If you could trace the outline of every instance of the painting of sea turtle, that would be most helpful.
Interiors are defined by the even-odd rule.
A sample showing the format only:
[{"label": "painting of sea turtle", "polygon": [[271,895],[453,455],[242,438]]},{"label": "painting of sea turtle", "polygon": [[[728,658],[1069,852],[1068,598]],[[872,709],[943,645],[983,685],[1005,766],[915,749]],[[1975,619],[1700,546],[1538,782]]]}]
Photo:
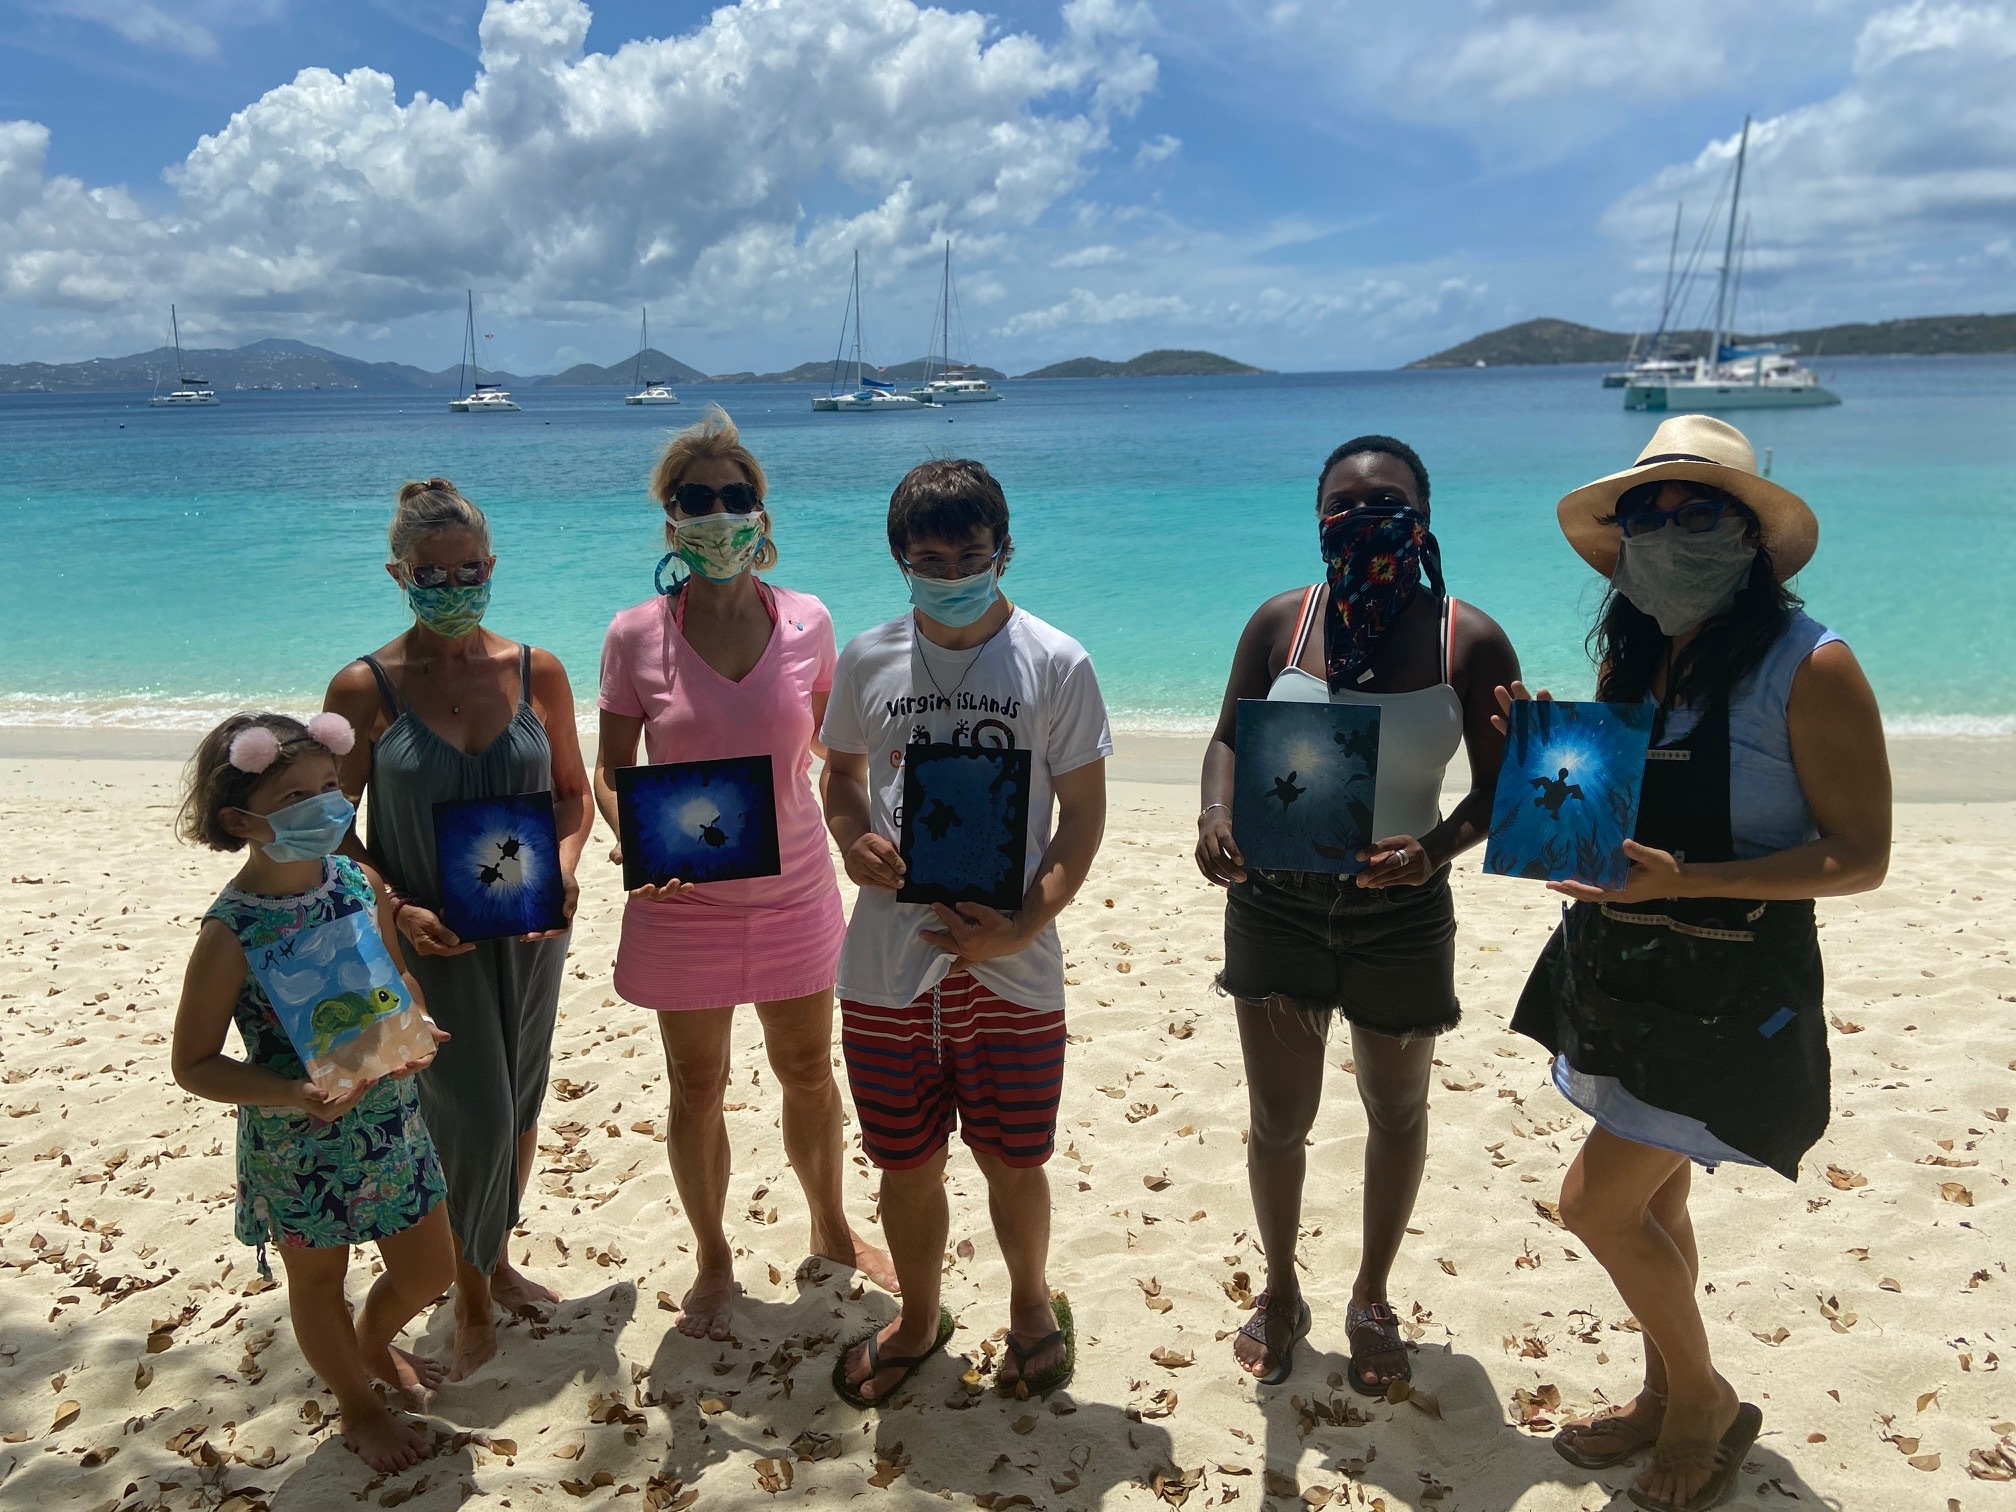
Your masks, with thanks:
[{"label": "painting of sea turtle", "polygon": [[1370,844],[1378,765],[1379,713],[1377,706],[1242,699],[1237,712],[1233,808],[1234,838],[1248,866],[1254,869],[1342,874],[1363,869],[1357,855]]},{"label": "painting of sea turtle", "polygon": [[1001,745],[937,743],[909,747],[905,754],[902,815],[897,844],[906,869],[897,900],[914,903],[979,903],[1008,913],[1020,907],[1025,889],[1032,759],[1030,752]]},{"label": "painting of sea turtle", "polygon": [[1483,869],[1488,873],[1538,880],[1577,880],[1607,887],[1621,887],[1629,868],[1621,845],[1635,827],[1653,715],[1650,706],[1559,701],[1521,701],[1513,703]]},{"label": "painting of sea turtle", "polygon": [[624,767],[615,773],[625,890],[679,881],[697,885],[778,874],[781,869],[771,758],[763,756]]},{"label": "painting of sea turtle", "polygon": [[433,806],[442,921],[465,942],[548,933],[566,927],[564,875],[561,871],[551,792],[442,802]]},{"label": "painting of sea turtle", "polygon": [[380,986],[361,992],[347,992],[323,999],[312,1010],[310,1022],[314,1037],[309,1053],[317,1057],[326,1056],[336,1042],[380,1017],[398,1010],[405,1000],[390,988]]}]

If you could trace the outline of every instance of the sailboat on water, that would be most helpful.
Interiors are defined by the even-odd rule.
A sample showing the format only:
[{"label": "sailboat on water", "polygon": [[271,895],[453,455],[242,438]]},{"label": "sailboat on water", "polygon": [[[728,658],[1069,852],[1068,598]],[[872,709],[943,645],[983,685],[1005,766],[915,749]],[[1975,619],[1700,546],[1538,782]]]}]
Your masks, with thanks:
[{"label": "sailboat on water", "polygon": [[1780,343],[1738,347],[1731,344],[1735,314],[1731,280],[1737,269],[1737,234],[1751,120],[1746,115],[1734,172],[1730,209],[1708,353],[1694,358],[1687,373],[1681,376],[1633,375],[1624,386],[1624,408],[1643,411],[1717,411],[1829,406],[1841,403],[1840,397],[1820,384],[1819,376],[1796,360],[1796,347]]},{"label": "sailboat on water", "polygon": [[678,397],[669,387],[665,380],[642,378],[644,355],[648,347],[648,306],[643,308],[640,326],[639,349],[633,371],[633,384],[643,384],[639,390],[626,396],[625,405],[675,405],[679,403]]},{"label": "sailboat on water", "polygon": [[472,414],[518,412],[521,408],[500,384],[481,382],[473,308],[473,290],[467,292],[467,320],[462,359],[458,372],[457,389],[462,390],[464,372],[470,376],[471,383],[464,397],[452,399],[449,407],[451,412]]},{"label": "sailboat on water", "polygon": [[1698,242],[1676,285],[1677,253],[1685,204],[1677,204],[1659,323],[1648,341],[1635,334],[1623,368],[1603,374],[1602,384],[1606,388],[1621,388],[1635,380],[1640,382],[1682,378],[1693,372],[1693,352],[1673,343],[1669,328],[1675,309],[1676,298],[1691,281],[1701,248]]},{"label": "sailboat on water", "polygon": [[[859,254],[856,250],[853,261],[853,275],[847,307],[844,311],[840,346],[836,351],[828,396],[814,396],[811,402],[814,411],[872,413],[926,409],[922,399],[895,393],[893,384],[865,376],[862,354],[862,322],[860,292]],[[840,380],[843,374],[851,371],[851,387],[843,390]],[[847,345],[847,335],[850,316],[852,327],[851,356]]]},{"label": "sailboat on water", "polygon": [[928,344],[923,384],[911,390],[911,396],[927,404],[942,405],[998,401],[1004,396],[970,371],[970,364],[955,364],[951,358],[952,344],[951,333],[954,302],[950,255],[951,243],[947,240],[940,296],[934,323],[933,341]]},{"label": "sailboat on water", "polygon": [[176,361],[178,388],[166,394],[156,393],[149,398],[149,406],[155,408],[207,407],[219,405],[216,393],[206,386],[203,378],[188,375],[184,370],[182,354],[179,342],[179,322],[175,307],[171,302],[171,329]]}]

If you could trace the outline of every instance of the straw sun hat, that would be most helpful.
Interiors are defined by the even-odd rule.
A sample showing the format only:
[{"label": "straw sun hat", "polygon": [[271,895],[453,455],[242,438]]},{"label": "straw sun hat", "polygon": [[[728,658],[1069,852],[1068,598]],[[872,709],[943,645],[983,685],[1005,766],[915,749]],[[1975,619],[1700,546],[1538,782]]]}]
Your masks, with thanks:
[{"label": "straw sun hat", "polygon": [[1787,580],[1808,563],[1817,549],[1819,526],[1813,511],[1797,494],[1759,475],[1753,446],[1735,426],[1706,415],[1688,414],[1671,417],[1660,425],[1632,467],[1597,480],[1567,494],[1557,505],[1558,522],[1572,547],[1591,567],[1608,578],[1617,566],[1621,536],[1615,524],[1599,523],[1613,512],[1621,494],[1642,483],[1670,480],[1696,481],[1718,488],[1740,500],[1756,515],[1777,578]]}]

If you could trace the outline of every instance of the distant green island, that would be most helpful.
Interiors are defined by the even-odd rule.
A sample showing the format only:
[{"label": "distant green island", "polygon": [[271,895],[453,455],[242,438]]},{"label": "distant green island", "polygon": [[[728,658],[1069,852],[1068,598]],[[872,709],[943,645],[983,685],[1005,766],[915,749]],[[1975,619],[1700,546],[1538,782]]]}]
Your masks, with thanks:
[{"label": "distant green island", "polygon": [[[1895,355],[1951,355],[2016,353],[2016,314],[1921,317],[1732,337],[1736,344],[1781,343],[1797,345],[1806,356]],[[1634,337],[1553,318],[1540,318],[1519,323],[1480,336],[1406,365],[1415,369],[1622,362],[1629,354]],[[1710,336],[1706,330],[1668,333],[1671,344],[1704,353]]]},{"label": "distant green island", "polygon": [[1268,370],[1244,364],[1211,352],[1173,349],[1156,349],[1129,360],[1117,362],[1091,357],[1082,357],[1050,365],[1022,375],[1024,379],[1175,377],[1250,375],[1264,373]]}]

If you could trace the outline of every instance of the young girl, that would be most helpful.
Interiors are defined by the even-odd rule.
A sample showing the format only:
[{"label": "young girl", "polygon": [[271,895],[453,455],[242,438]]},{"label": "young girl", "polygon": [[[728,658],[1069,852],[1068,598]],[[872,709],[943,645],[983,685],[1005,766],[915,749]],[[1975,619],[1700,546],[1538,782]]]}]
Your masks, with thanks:
[{"label": "young girl", "polygon": [[[422,1405],[441,1378],[440,1366],[393,1346],[403,1327],[453,1282],[454,1262],[440,1169],[409,1075],[426,1062],[410,1062],[386,1078],[326,1095],[310,1080],[251,961],[283,958],[307,931],[362,913],[357,932],[368,951],[381,935],[388,953],[397,937],[380,880],[352,860],[331,855],[354,816],[339,787],[336,758],[351,748],[355,733],[342,717],[323,713],[305,725],[282,715],[234,715],[206,736],[191,763],[177,828],[182,838],[226,853],[252,847],[245,863],[206,914],[186,974],[174,1032],[172,1063],[177,1084],[198,1096],[239,1106],[237,1238],[258,1247],[260,1271],[267,1275],[266,1243],[280,1245],[295,1332],[304,1358],[339,1398],[345,1443],[376,1472],[398,1471],[426,1457],[429,1438],[418,1423],[392,1414],[372,1383],[383,1380]],[[376,1241],[386,1266],[354,1321],[344,1293],[350,1245]],[[235,1019],[247,1055],[242,1061],[223,1054],[226,1028]],[[389,958],[417,1004],[419,991],[393,953]]]}]

